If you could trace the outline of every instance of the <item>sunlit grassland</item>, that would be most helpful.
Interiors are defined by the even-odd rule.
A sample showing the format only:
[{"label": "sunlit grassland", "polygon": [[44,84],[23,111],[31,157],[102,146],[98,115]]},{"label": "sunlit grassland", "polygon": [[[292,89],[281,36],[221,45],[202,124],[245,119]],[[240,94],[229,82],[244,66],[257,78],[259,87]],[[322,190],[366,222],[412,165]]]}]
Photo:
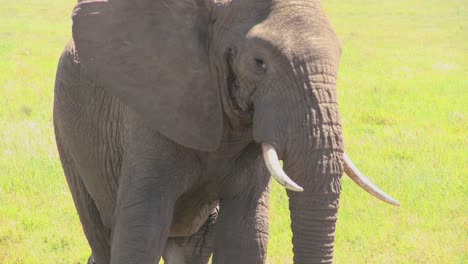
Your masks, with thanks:
[{"label": "sunlit grassland", "polygon": [[55,145],[51,120],[51,109],[53,98],[53,87],[56,65],[62,49],[70,35],[70,15],[73,2],[55,1],[8,1],[2,1],[0,8],[0,263],[83,263],[88,250],[61,170]]},{"label": "sunlit grassland", "polygon": [[[323,2],[332,23],[343,44],[343,51],[338,84],[340,106],[344,128],[347,152],[361,169],[381,187],[400,201],[403,206],[396,208],[382,203],[367,195],[348,179],[344,178],[337,234],[335,259],[337,263],[466,263],[468,259],[468,212],[467,201],[468,151],[467,127],[468,111],[468,33],[467,29],[468,13],[466,1],[446,0],[345,1],[331,0]],[[54,142],[51,115],[55,69],[61,51],[71,34],[70,13],[75,1],[59,1],[45,0],[19,1],[5,0],[0,6],[0,263],[84,263],[90,252],[77,217],[59,162]],[[275,183],[272,194],[269,257],[269,262],[275,264],[292,263],[287,196]]]}]

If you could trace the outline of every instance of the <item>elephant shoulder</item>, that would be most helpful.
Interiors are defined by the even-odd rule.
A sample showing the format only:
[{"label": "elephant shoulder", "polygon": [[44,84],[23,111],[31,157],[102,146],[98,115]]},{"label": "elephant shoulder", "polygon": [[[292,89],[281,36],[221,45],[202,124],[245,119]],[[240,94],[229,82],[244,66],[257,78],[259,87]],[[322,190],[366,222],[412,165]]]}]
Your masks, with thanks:
[{"label": "elephant shoulder", "polygon": [[59,60],[56,79],[58,81],[60,81],[60,78],[66,77],[70,78],[72,74],[73,75],[82,74],[83,68],[80,62],[80,59],[76,50],[75,45],[73,40],[70,40],[65,47],[63,51]]},{"label": "elephant shoulder", "polygon": [[55,96],[64,99],[64,97],[74,97],[74,100],[81,99],[82,102],[90,100],[98,94],[103,92],[99,84],[93,80],[87,72],[80,60],[80,57],[75,47],[74,41],[70,40],[65,47],[60,57],[57,69],[55,83]]},{"label": "elephant shoulder", "polygon": [[54,107],[58,116],[67,117],[71,119],[76,119],[81,117],[85,119],[99,114],[98,110],[101,109],[100,105],[111,105],[112,98],[99,84],[89,77],[84,66],[80,63],[80,58],[75,48],[73,40],[71,40],[65,47],[61,55],[56,73],[54,95]]}]

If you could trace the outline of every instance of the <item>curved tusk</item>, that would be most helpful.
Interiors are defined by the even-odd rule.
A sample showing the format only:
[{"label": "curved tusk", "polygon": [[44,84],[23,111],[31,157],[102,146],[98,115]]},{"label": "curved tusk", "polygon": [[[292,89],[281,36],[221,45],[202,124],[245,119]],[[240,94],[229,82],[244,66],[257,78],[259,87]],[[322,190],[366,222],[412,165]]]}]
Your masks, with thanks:
[{"label": "curved tusk", "polygon": [[387,203],[397,206],[401,205],[396,199],[387,194],[379,188],[360,172],[347,155],[344,152],[344,170],[347,175],[358,185],[367,192],[377,198]]},{"label": "curved tusk", "polygon": [[274,147],[266,143],[262,143],[262,148],[264,161],[269,171],[275,180],[284,187],[288,189],[293,191],[302,192],[303,188],[298,185],[288,177],[281,167],[279,161],[276,151]]}]

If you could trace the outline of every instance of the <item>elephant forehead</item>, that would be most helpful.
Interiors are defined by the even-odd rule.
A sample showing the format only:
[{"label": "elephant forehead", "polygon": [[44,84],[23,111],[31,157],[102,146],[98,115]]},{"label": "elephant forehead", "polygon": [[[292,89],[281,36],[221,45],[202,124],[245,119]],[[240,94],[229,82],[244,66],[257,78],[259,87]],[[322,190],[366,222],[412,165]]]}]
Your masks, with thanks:
[{"label": "elephant forehead", "polygon": [[333,30],[325,15],[321,15],[322,11],[304,10],[301,8],[290,6],[288,9],[284,8],[277,10],[273,8],[267,18],[254,26],[246,33],[247,41],[268,47],[276,49],[284,53],[297,55],[303,52],[303,56],[328,59],[338,61],[341,51],[341,44],[336,34]]}]

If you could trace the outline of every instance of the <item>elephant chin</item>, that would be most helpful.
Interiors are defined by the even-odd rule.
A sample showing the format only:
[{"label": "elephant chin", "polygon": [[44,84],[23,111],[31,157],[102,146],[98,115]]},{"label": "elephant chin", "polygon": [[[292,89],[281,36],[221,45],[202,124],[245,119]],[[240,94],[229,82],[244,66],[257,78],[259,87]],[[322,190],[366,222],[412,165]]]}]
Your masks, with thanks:
[{"label": "elephant chin", "polygon": [[[344,165],[344,170],[347,175],[360,187],[367,192],[380,200],[395,206],[399,206],[401,204],[398,201],[383,191],[362,174],[359,170],[353,163],[349,157],[348,157],[345,152],[343,161]],[[262,147],[263,155],[266,166],[274,179],[282,186],[289,190],[298,192],[302,192],[304,189],[293,181],[283,170],[279,161],[277,153],[274,147],[267,143],[261,143]]]}]

